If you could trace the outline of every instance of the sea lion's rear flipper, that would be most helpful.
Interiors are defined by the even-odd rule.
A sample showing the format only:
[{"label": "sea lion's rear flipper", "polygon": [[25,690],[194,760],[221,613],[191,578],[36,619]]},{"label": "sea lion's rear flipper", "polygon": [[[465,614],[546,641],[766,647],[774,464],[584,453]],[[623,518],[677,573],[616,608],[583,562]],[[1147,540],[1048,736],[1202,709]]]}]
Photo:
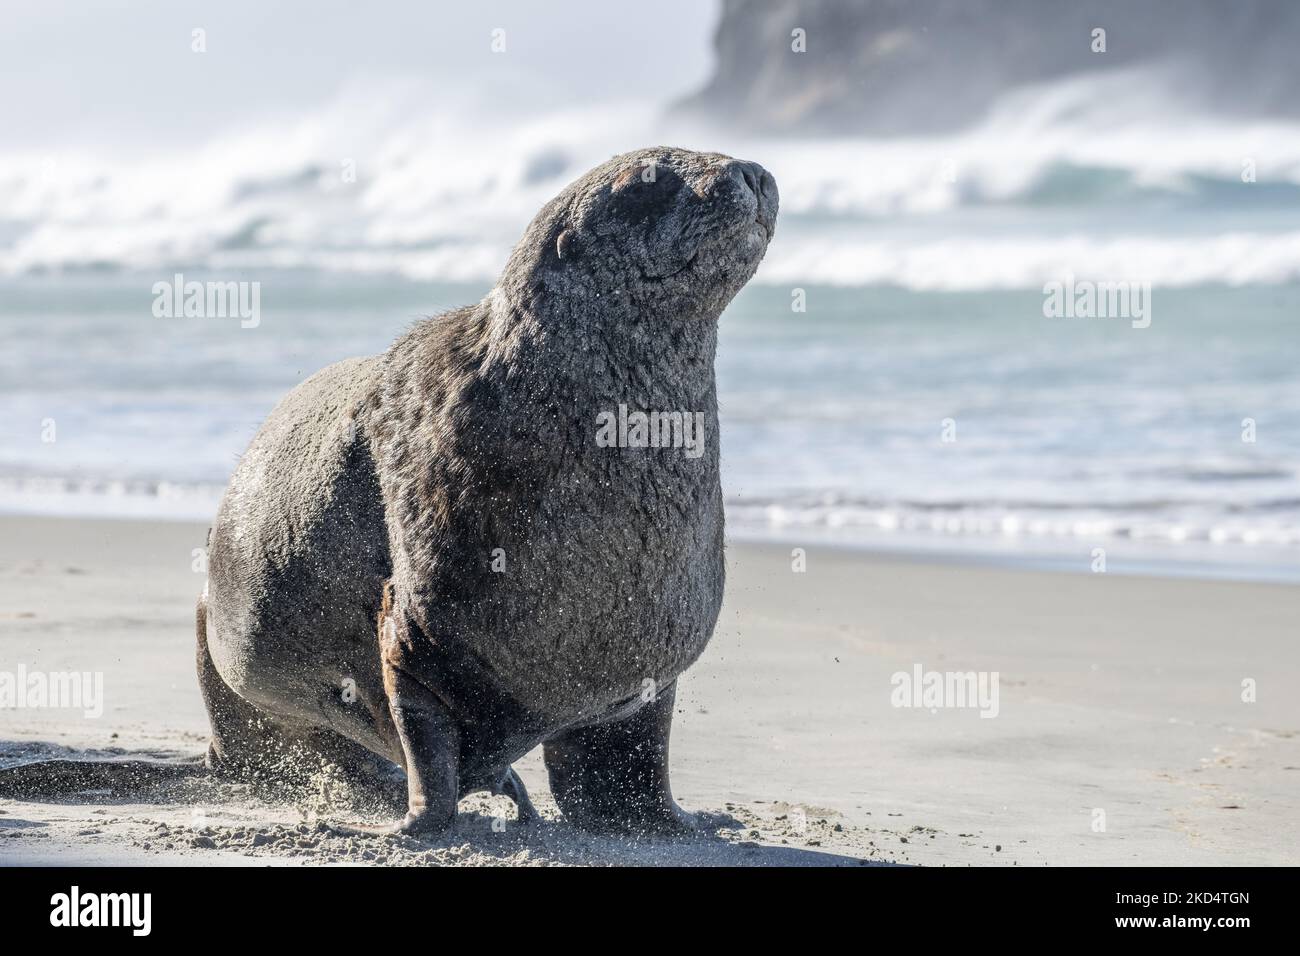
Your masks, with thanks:
[{"label": "sea lion's rear flipper", "polygon": [[[0,797],[37,800],[66,798],[87,791],[107,791],[113,798],[144,792],[163,784],[205,776],[211,770],[213,748],[210,744],[208,759],[196,758],[191,761],[172,762],[163,760],[117,759],[94,760],[52,759],[37,761],[0,770]],[[206,600],[200,597],[196,617],[200,681],[214,728],[214,740],[218,711],[225,713],[229,703],[221,694],[229,694],[212,666],[206,643]]]},{"label": "sea lion's rear flipper", "polygon": [[66,759],[51,759],[16,766],[0,770],[0,797],[39,800],[64,798],[88,791],[107,791],[113,798],[147,791],[162,784],[204,776],[208,771],[198,759],[190,763],[140,760],[101,760],[85,761]]},{"label": "sea lion's rear flipper", "polygon": [[246,752],[245,739],[251,731],[240,729],[256,723],[256,712],[225,686],[212,664],[206,641],[207,606],[205,598],[200,597],[196,611],[198,675],[213,731],[207,755],[188,762],[171,762],[160,760],[123,759],[90,760],[58,759],[41,760],[0,770],[0,796],[23,799],[56,799],[70,797],[86,791],[106,791],[114,797],[145,792],[162,784],[209,775],[212,770],[229,770],[235,761],[221,759],[231,750]]}]

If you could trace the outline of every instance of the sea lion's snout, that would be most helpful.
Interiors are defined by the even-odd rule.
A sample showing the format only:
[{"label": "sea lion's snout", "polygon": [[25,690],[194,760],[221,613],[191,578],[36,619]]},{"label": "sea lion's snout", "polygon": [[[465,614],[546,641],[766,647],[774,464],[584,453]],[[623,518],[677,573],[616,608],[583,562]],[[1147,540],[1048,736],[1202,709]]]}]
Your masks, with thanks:
[{"label": "sea lion's snout", "polygon": [[724,173],[738,188],[748,193],[754,204],[754,220],[763,226],[770,238],[774,231],[779,205],[779,194],[774,177],[763,167],[756,162],[741,160],[731,160],[724,169]]}]

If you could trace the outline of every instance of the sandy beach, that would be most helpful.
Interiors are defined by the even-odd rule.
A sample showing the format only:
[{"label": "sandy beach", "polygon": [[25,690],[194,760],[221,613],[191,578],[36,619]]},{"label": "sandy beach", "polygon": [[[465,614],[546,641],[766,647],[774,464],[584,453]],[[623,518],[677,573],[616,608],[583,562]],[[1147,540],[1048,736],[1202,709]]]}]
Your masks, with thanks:
[{"label": "sandy beach", "polygon": [[[355,825],[383,822],[382,811],[349,805],[330,785],[272,800],[237,786],[199,783],[170,787],[124,804],[90,792],[57,804],[0,800],[0,864],[312,864],[327,863],[853,865],[1296,864],[1300,855],[1300,649],[1294,640],[1300,593],[1296,586],[1031,571],[870,555],[808,546],[806,572],[792,571],[790,547],[731,544],[727,596],[713,643],[681,682],[673,741],[674,787],[684,807],[705,813],[706,831],[692,840],[633,842],[584,836],[557,820],[538,752],[518,766],[548,820],[532,829],[513,824],[509,801],[468,797],[455,831],[437,842],[368,834]],[[195,524],[7,517],[0,520],[0,672],[102,672],[103,715],[53,708],[0,709],[0,767],[47,755],[193,757],[206,746],[206,719],[193,672],[192,606],[205,577],[194,561],[207,529]],[[998,673],[996,717],[970,706],[900,707],[893,676],[928,671]],[[1254,701],[1243,700],[1243,681],[1254,681]]]}]

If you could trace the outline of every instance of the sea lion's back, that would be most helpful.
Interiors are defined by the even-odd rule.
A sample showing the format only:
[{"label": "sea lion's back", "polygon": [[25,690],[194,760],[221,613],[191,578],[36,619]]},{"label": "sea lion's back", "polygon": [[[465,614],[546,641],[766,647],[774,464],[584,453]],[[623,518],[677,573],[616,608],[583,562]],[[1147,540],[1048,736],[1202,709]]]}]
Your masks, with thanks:
[{"label": "sea lion's back", "polygon": [[364,424],[364,410],[380,365],[375,357],[340,361],[313,375],[290,392],[269,415],[236,468],[212,529],[209,551],[209,643],[214,663],[224,680],[239,693],[270,708],[292,699],[318,715],[315,696],[337,693],[337,673],[331,685],[321,688],[313,673],[322,660],[332,668],[341,657],[356,657],[373,644],[374,622],[390,563],[382,502]]}]

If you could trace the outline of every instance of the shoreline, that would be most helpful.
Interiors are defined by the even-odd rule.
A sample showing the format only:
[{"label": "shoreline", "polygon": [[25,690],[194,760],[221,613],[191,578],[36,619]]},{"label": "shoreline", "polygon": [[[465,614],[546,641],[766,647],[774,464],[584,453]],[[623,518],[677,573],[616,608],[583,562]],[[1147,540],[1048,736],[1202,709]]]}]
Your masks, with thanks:
[{"label": "shoreline", "polygon": [[[727,546],[785,549],[814,547],[839,553],[903,562],[1091,575],[1093,541],[1072,541],[1073,547],[1060,546],[1060,539],[1018,539],[927,535],[923,533],[880,533],[851,539],[824,528],[808,528],[802,535],[791,529],[765,530],[727,525]],[[1107,573],[1113,575],[1248,583],[1300,585],[1300,557],[1269,550],[1266,556],[1248,560],[1173,553],[1183,545],[1137,545],[1124,541],[1107,541]],[[208,526],[188,512],[171,514],[108,514],[95,511],[60,513],[0,509],[0,522],[23,520],[62,522],[128,522]],[[1027,541],[1039,547],[1016,548]],[[1202,552],[1213,548],[1207,544],[1197,544]],[[1044,542],[1059,544],[1055,548],[1043,546]]]},{"label": "shoreline", "polygon": [[[409,846],[358,840],[341,830],[351,812],[313,797],[270,805],[236,789],[162,795],[157,802],[0,802],[0,863],[104,862],[163,863],[710,863],[722,865],[859,865],[859,861],[932,865],[1295,864],[1300,861],[1300,701],[1286,690],[1300,682],[1300,652],[1291,635],[1300,609],[1300,588],[1287,585],[1045,572],[892,558],[808,545],[805,572],[794,572],[788,548],[734,541],[727,547],[728,590],[712,643],[681,681],[673,745],[674,786],[683,806],[729,820],[703,841],[635,846],[587,839],[556,823],[499,841],[482,821],[503,810],[463,804],[464,824],[443,844]],[[191,567],[207,527],[201,524],[0,517],[0,669],[103,672],[105,709],[99,720],[65,709],[0,710],[0,767],[49,753],[193,756],[206,745],[206,719],[193,672],[193,603],[204,578]],[[894,676],[923,670],[999,674],[997,718],[985,720],[973,707],[899,707],[891,700]],[[545,774],[536,751],[516,766],[547,813]],[[1254,702],[1241,700],[1244,679],[1257,682]]]}]

